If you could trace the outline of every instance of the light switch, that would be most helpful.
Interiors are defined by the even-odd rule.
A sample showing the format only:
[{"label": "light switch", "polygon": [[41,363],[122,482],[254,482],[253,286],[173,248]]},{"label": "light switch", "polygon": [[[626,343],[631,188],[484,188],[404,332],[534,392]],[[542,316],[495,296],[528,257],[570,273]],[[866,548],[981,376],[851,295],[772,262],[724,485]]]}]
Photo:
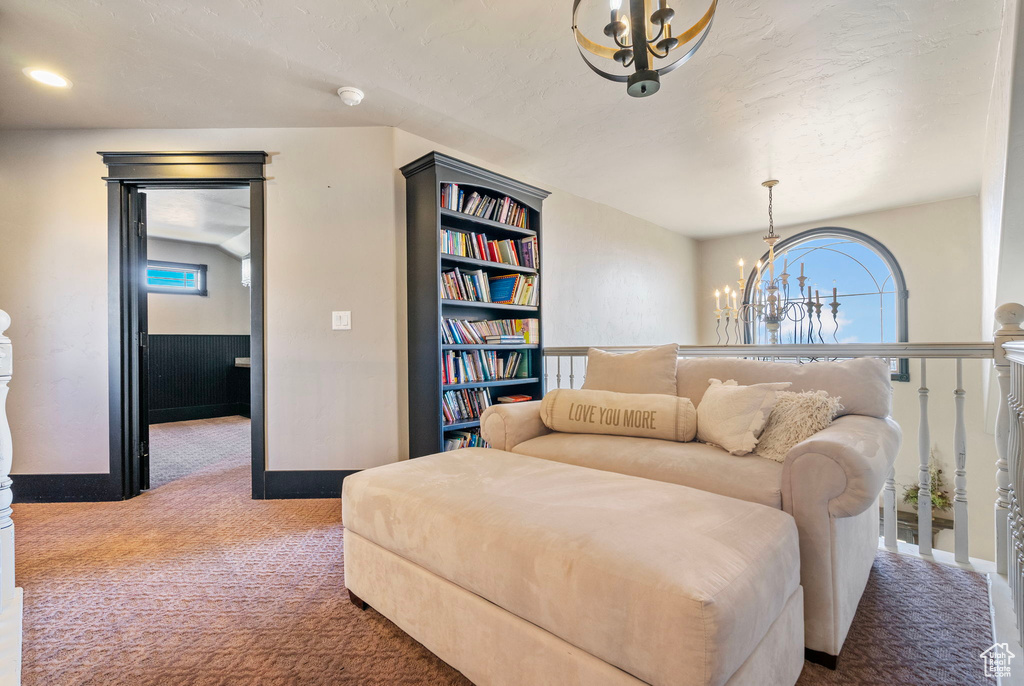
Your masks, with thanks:
[{"label": "light switch", "polygon": [[351,311],[334,311],[332,314],[332,330],[351,330]]}]

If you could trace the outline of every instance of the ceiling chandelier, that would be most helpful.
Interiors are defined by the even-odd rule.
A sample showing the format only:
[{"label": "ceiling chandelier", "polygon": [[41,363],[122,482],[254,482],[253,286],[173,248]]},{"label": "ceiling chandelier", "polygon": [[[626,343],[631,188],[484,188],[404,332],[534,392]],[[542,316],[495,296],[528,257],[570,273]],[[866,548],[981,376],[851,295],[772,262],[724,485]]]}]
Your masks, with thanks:
[{"label": "ceiling chandelier", "polygon": [[[627,94],[636,97],[644,97],[655,94],[660,89],[660,76],[673,70],[690,59],[700,47],[708,35],[717,6],[717,0],[712,0],[708,9],[701,19],[681,33],[673,34],[672,22],[676,11],[668,7],[668,0],[657,0],[657,9],[651,11],[655,0],[627,0],[628,10],[621,12],[622,0],[610,0],[610,21],[604,28],[604,34],[615,46],[604,45],[587,38],[578,26],[578,17],[581,4],[589,4],[599,0],[573,0],[573,30],[579,51],[587,65],[600,76],[613,81],[627,83]],[[631,67],[635,70],[630,74],[606,71],[595,64],[586,53],[616,62],[626,69]]]},{"label": "ceiling chandelier", "polygon": [[[833,280],[832,301],[823,303],[816,284],[808,283],[804,261],[800,262],[800,275],[796,277],[789,273],[788,251],[777,257],[775,248],[781,237],[774,231],[773,202],[773,189],[780,181],[772,179],[760,184],[768,190],[768,234],[762,238],[768,247],[767,255],[756,263],[748,278],[743,258],[739,260],[739,278],[736,282],[737,287],[724,286],[724,308],[721,301],[722,291],[716,289],[714,313],[718,343],[722,343],[723,324],[726,345],[743,342],[779,344],[787,341],[796,344],[825,344],[829,335],[836,344],[839,325],[838,314],[841,305],[835,280]],[[832,323],[822,321],[823,304],[830,309]],[[776,274],[776,263],[781,256],[783,264],[781,273]]]}]

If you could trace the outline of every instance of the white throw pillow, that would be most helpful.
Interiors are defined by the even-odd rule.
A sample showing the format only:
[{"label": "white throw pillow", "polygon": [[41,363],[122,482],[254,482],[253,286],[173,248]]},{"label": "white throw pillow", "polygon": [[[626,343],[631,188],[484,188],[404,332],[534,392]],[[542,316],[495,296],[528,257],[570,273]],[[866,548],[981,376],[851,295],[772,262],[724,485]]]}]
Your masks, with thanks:
[{"label": "white throw pillow", "polygon": [[791,382],[757,384],[740,387],[735,380],[722,381],[713,378],[697,409],[697,435],[699,440],[722,447],[733,455],[746,455],[757,447],[758,439],[776,402],[778,392],[789,387]]},{"label": "white throw pillow", "polygon": [[777,395],[777,401],[757,445],[757,455],[780,462],[784,462],[788,453],[794,446],[829,426],[837,415],[843,408],[839,398],[831,396],[825,390],[798,392],[780,391]]}]

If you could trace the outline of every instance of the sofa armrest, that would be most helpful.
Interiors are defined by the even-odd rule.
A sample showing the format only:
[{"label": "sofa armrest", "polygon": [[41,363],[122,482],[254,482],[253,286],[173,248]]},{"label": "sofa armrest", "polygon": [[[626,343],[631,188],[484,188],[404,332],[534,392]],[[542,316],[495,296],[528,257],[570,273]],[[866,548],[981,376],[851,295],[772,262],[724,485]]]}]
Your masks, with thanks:
[{"label": "sofa armrest", "polygon": [[517,445],[531,439],[552,432],[542,422],[540,414],[541,401],[529,401],[518,403],[500,404],[489,407],[481,416],[481,435],[493,448],[510,451]]},{"label": "sofa armrest", "polygon": [[828,427],[793,447],[787,455],[783,469],[783,504],[785,509],[795,516],[801,508],[798,501],[827,503],[828,514],[835,517],[849,517],[856,516],[875,504],[900,447],[902,435],[900,428],[891,418],[883,419],[859,415],[847,415],[837,419]]}]

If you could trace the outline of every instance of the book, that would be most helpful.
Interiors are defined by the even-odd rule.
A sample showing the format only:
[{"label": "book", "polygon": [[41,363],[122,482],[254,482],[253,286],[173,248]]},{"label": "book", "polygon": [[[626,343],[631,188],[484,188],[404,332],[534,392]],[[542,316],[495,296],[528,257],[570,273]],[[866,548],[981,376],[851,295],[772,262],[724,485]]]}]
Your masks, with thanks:
[{"label": "book", "polygon": [[446,432],[445,436],[444,451],[448,451],[471,447],[489,447],[489,445],[482,437],[479,430],[474,429],[472,430],[463,430]]},{"label": "book", "polygon": [[532,396],[523,394],[516,394],[518,395],[500,396],[496,400],[500,403],[513,403],[524,402],[532,400]]}]

